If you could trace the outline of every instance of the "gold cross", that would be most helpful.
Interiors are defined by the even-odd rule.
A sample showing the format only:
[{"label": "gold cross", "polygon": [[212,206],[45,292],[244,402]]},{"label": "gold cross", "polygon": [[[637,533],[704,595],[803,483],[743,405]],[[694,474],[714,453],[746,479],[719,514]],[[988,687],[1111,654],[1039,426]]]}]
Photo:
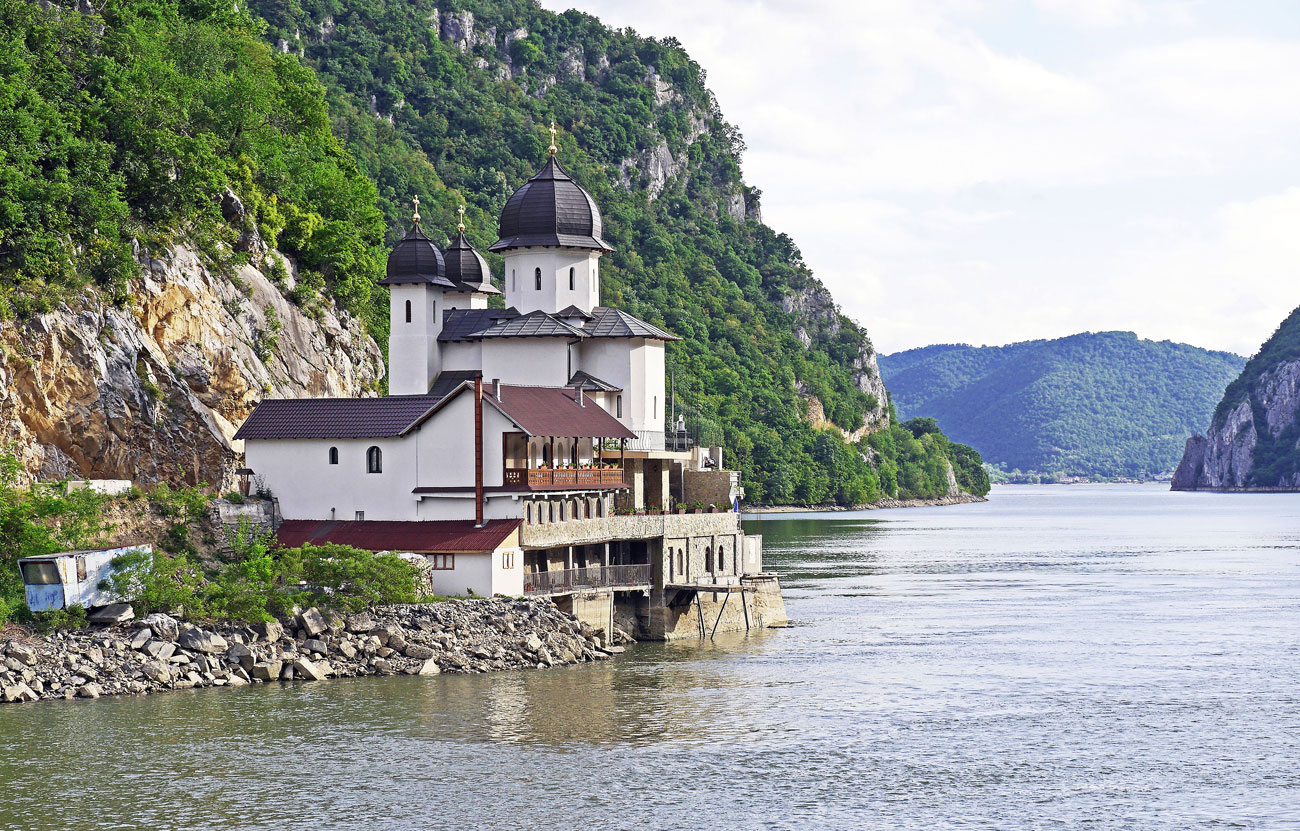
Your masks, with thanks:
[{"label": "gold cross", "polygon": [[415,224],[419,224],[421,220],[419,212],[419,198],[417,194],[413,199],[414,211],[412,219]]},{"label": "gold cross", "polygon": [[552,121],[549,130],[551,137],[551,143],[548,148],[548,152],[552,157],[558,152],[558,148],[555,143],[555,139],[558,131],[553,120]]},{"label": "gold cross", "polygon": [[465,205],[460,205],[458,208],[459,217],[458,230],[462,232],[465,230],[464,217],[466,210]]}]

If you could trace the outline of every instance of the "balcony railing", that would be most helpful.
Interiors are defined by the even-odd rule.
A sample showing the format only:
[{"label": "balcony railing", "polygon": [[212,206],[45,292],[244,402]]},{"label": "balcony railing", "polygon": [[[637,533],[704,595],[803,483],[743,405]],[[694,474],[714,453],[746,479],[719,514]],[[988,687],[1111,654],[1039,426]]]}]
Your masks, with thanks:
[{"label": "balcony railing", "polygon": [[652,567],[648,564],[629,565],[595,566],[591,567],[529,573],[524,574],[524,594],[529,595],[564,593],[586,589],[649,586]]},{"label": "balcony railing", "polygon": [[511,487],[547,488],[560,487],[571,487],[577,489],[585,487],[619,485],[624,483],[624,471],[620,468],[578,468],[540,469],[506,468],[504,472],[504,485]]}]

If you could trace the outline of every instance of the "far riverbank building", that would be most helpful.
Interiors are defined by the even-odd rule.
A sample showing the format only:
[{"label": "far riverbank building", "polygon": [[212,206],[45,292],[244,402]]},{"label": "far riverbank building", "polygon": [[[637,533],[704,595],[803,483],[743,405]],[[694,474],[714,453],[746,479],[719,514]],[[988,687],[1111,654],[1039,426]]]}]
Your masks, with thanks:
[{"label": "far riverbank building", "polygon": [[[600,256],[613,250],[602,238],[602,216],[592,197],[563,170],[552,146],[545,166],[509,198],[500,218],[499,239],[488,249],[504,256],[502,289],[496,288],[487,261],[465,238],[463,221],[444,252],[421,229],[418,207],[410,231],[390,253],[383,282],[390,290],[389,396],[368,398],[277,399],[261,401],[235,435],[244,441],[246,464],[278,501],[281,544],[339,542],[365,548],[422,554],[432,566],[439,594],[544,594],[595,625],[617,625],[643,637],[687,636],[766,625],[784,619],[777,580],[762,570],[761,538],[743,533],[735,510],[742,495],[737,474],[722,469],[722,448],[700,448],[666,419],[665,350],[677,337],[622,310],[601,305]],[[501,293],[504,308],[490,308],[489,299]]]}]

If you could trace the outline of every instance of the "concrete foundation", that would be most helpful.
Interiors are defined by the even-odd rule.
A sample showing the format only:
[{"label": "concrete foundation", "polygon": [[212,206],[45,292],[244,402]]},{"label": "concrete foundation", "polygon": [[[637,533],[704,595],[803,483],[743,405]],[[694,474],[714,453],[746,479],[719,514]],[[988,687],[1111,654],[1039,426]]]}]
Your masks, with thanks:
[{"label": "concrete foundation", "polygon": [[648,626],[641,636],[657,640],[707,639],[718,633],[745,631],[783,625],[788,621],[778,578],[770,573],[742,577],[744,591],[720,592],[697,591],[687,592],[670,588],[650,593]]}]

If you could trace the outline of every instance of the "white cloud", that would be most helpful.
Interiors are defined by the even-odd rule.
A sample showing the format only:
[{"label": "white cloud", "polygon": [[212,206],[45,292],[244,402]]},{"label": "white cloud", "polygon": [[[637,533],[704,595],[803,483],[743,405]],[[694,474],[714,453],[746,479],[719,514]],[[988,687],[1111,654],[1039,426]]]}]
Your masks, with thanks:
[{"label": "white cloud", "polygon": [[[764,191],[764,218],[791,236],[849,314],[863,321],[885,351],[943,341],[998,342],[1115,327],[1212,346],[1252,350],[1273,327],[1259,321],[1300,302],[1300,290],[1274,282],[1296,260],[1294,247],[1266,216],[1291,210],[1289,198],[1269,197],[1300,179],[1300,42],[1277,35],[1284,28],[1253,7],[1214,0],[1201,4],[1123,0],[879,0],[868,2],[728,0],[650,4],[622,0],[581,0],[576,4],[607,22],[657,36],[675,35],[706,70],[726,116],[740,127],[750,148],[744,161],[746,178]],[[1273,274],[1275,280],[1235,279],[1206,314],[1197,291],[1213,291],[1212,274]],[[1200,22],[1194,14],[1230,17],[1232,34]]]}]

